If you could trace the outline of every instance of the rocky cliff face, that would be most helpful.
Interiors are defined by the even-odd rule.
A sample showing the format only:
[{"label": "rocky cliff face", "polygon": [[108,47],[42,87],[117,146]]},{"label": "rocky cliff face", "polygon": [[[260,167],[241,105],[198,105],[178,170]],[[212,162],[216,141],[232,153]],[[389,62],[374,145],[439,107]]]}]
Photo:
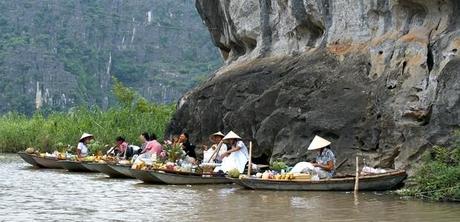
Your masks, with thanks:
[{"label": "rocky cliff face", "polygon": [[331,140],[339,161],[358,153],[363,154],[369,165],[383,167],[411,167],[431,145],[448,143],[449,133],[460,127],[460,62],[459,58],[460,40],[460,3],[453,0],[436,1],[426,0],[371,0],[367,1],[345,0],[245,0],[225,1],[197,0],[196,5],[226,63],[213,77],[199,87],[185,95],[178,104],[178,110],[169,128],[170,134],[185,129],[199,142],[205,142],[207,135],[217,130],[234,130],[246,139],[255,142],[255,157],[282,158],[292,163],[312,155],[305,151],[315,133]]}]

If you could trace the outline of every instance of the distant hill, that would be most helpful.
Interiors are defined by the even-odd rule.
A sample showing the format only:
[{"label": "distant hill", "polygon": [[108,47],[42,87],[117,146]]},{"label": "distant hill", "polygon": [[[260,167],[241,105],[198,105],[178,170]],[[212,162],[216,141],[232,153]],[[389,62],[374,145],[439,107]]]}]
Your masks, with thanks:
[{"label": "distant hill", "polygon": [[195,8],[194,1],[188,0],[158,0],[142,1],[108,0],[92,1],[88,0],[72,1],[47,0],[43,1],[28,0],[0,1],[0,113],[15,111],[32,114],[37,104],[45,110],[64,110],[80,104],[97,105],[105,108],[114,104],[111,93],[111,76],[115,76],[126,85],[134,88],[147,99],[160,103],[173,103],[186,91],[191,88],[222,64],[218,51],[212,45],[212,41]]}]

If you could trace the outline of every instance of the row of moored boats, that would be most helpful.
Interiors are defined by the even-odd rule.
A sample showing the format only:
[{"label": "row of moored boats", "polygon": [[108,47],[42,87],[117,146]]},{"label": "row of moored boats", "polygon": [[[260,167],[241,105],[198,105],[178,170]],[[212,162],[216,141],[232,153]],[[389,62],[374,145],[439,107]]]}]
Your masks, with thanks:
[{"label": "row of moored boats", "polygon": [[[193,185],[198,184],[226,184],[235,183],[249,189],[282,190],[309,190],[332,191],[350,191],[354,189],[355,177],[351,175],[318,180],[302,179],[289,179],[283,180],[267,179],[263,179],[252,176],[241,176],[238,178],[231,178],[223,174],[206,173],[184,172],[165,169],[135,169],[128,163],[124,164],[113,162],[105,162],[107,163],[67,160],[60,160],[59,158],[42,156],[33,153],[19,152],[18,155],[26,162],[37,168],[64,169],[70,172],[97,172],[102,173],[112,178],[131,178],[138,179],[146,183],[159,184]],[[359,190],[387,190],[396,188],[406,177],[405,171],[394,171],[385,173],[372,175],[359,176]]]}]

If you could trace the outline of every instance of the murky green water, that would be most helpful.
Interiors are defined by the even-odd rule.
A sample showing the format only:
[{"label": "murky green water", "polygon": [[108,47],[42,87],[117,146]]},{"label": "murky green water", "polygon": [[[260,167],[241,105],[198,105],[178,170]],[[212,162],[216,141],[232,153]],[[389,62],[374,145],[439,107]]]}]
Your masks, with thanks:
[{"label": "murky green water", "polygon": [[190,186],[147,185],[135,179],[110,179],[99,173],[71,173],[59,170],[33,169],[15,155],[0,155],[0,221],[194,221],[356,221],[458,221],[460,217],[460,204],[428,202],[402,199],[397,196],[379,193],[361,193],[356,201],[352,193],[340,192],[281,192],[244,190],[236,185]]}]

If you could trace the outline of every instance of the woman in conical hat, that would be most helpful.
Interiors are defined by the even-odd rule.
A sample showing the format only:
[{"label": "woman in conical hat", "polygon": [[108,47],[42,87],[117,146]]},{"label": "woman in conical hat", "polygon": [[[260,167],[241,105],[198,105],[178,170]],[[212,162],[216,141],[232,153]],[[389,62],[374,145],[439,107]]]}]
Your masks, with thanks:
[{"label": "woman in conical hat", "polygon": [[209,136],[209,140],[213,143],[212,145],[208,150],[206,146],[205,148],[203,161],[204,163],[213,162],[221,162],[222,158],[222,156],[226,151],[227,153],[227,145],[222,141],[225,136],[222,132],[219,131]]},{"label": "woman in conical hat", "polygon": [[84,134],[80,137],[76,152],[77,156],[77,157],[81,158],[87,156],[89,151],[87,145],[94,137],[92,134],[84,133],[82,133]]},{"label": "woman in conical hat", "polygon": [[230,149],[222,155],[223,159],[222,160],[222,164],[220,168],[216,168],[215,171],[220,170],[227,172],[233,169],[238,169],[239,173],[243,173],[245,167],[248,160],[248,150],[245,144],[241,141],[241,137],[232,131],[230,131],[222,140],[229,145]]},{"label": "woman in conical hat", "polygon": [[329,178],[333,176],[335,172],[335,168],[336,160],[335,156],[330,147],[331,142],[321,137],[316,135],[309,147],[308,150],[315,150],[318,152],[313,165],[320,178]]},{"label": "woman in conical hat", "polygon": [[309,170],[313,171],[321,178],[329,178],[333,176],[335,172],[335,167],[336,161],[335,156],[330,147],[331,142],[321,137],[316,135],[307,149],[310,151],[314,150],[318,152],[314,163],[302,162],[299,163],[290,171],[298,173],[305,170]]}]

